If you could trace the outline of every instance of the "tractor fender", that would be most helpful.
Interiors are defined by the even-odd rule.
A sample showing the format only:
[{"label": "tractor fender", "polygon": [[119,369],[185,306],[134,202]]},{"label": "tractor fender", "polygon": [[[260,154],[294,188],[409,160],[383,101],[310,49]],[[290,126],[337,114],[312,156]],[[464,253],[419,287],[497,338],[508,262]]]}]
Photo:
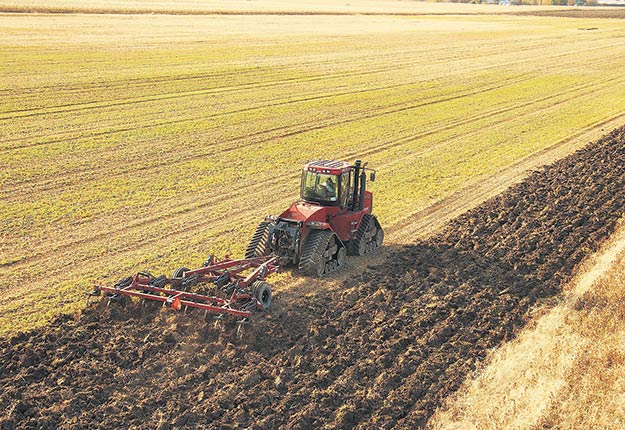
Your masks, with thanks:
[{"label": "tractor fender", "polygon": [[[328,230],[332,232],[339,246],[347,249],[346,245],[341,239],[337,233],[333,230],[331,225],[327,222],[317,221],[309,221],[305,223],[305,227],[309,228],[312,230]],[[307,240],[308,232],[306,232],[306,238],[303,240]],[[303,241],[302,244],[303,247]]]}]

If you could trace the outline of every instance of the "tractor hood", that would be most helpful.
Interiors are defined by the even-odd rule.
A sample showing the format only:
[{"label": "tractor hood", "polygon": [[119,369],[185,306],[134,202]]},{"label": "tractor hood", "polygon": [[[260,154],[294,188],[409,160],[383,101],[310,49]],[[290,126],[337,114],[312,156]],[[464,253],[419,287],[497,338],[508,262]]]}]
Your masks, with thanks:
[{"label": "tractor hood", "polygon": [[326,214],[325,207],[305,202],[295,202],[284,212],[279,217],[290,220],[306,222],[311,221],[317,221],[326,222]]}]

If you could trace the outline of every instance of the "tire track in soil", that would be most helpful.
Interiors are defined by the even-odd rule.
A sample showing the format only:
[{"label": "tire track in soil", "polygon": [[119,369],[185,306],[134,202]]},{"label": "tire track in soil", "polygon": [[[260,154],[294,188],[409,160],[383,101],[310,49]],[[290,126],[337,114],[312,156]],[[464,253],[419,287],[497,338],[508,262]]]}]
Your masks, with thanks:
[{"label": "tire track in soil", "polygon": [[[173,120],[155,122],[148,124],[132,127],[125,126],[114,130],[108,130],[104,132],[89,134],[88,137],[117,134],[117,133],[169,125],[189,123],[196,121],[216,118],[244,113],[264,109],[337,97],[375,92],[416,85],[426,82],[422,80],[411,81],[411,82],[366,88],[356,90],[344,91],[329,93],[313,94],[305,97],[294,98],[285,100],[279,98],[270,100],[265,103],[240,109],[236,109],[217,113]],[[67,138],[57,138],[35,143],[0,148],[0,152],[8,152],[21,149],[79,140],[86,136],[75,136]],[[503,81],[498,81],[501,85],[499,86],[482,88],[486,91],[496,88],[505,86],[500,82],[516,82],[509,78]],[[24,138],[6,139],[4,143],[24,141]],[[47,137],[45,134],[28,138],[41,139]],[[95,130],[98,128],[94,128],[83,129],[82,132]],[[391,107],[401,105],[399,104],[392,104],[384,107]],[[523,75],[517,75],[516,78],[520,76],[528,76],[528,73]]]},{"label": "tire track in soil", "polygon": [[[37,113],[32,115],[41,115],[79,111],[83,109],[77,106],[98,104],[95,106],[86,106],[84,109],[106,108],[121,105],[132,105],[136,103],[152,102],[163,99],[176,98],[199,95],[203,95],[205,91],[211,91],[212,89],[206,90],[197,90],[186,93],[176,93],[154,96],[150,99],[144,99],[132,101],[123,100],[112,104],[97,101],[57,106],[58,107],[69,107],[73,109],[69,110],[63,110],[56,112],[46,112],[46,108],[38,108],[15,111],[19,113],[34,110],[43,110],[44,112]],[[331,79],[343,77],[349,77],[379,73],[385,72],[390,70],[397,71],[397,66],[391,69],[382,69],[364,72],[347,72],[339,74],[325,75],[316,75],[312,77],[302,78],[293,78],[282,81],[277,81],[266,83],[272,86],[277,85],[322,80],[327,78]],[[610,45],[590,48],[582,50],[570,51],[558,53],[542,57],[543,60],[564,57],[574,54],[579,55],[580,52],[589,52],[620,45],[619,43]],[[525,59],[491,65],[472,69],[476,72],[522,64],[528,62],[535,62],[536,58],[527,58]],[[265,83],[255,83],[253,84],[243,84],[231,87],[221,87],[217,89],[219,93],[249,89],[247,85],[254,85],[253,88],[265,87]],[[0,151],[10,151],[16,149],[26,148],[51,144],[62,142],[63,140],[54,139],[49,141],[4,148],[0,148]],[[287,101],[282,103],[270,104],[249,108],[249,110],[268,107],[277,106],[290,103],[292,101]],[[445,57],[429,64],[444,64],[450,60]],[[532,50],[537,49],[537,45],[518,49],[518,51]],[[419,63],[408,63],[399,68],[407,69]],[[227,112],[220,115],[246,112],[248,109]],[[469,60],[479,58],[484,54],[477,56],[463,57],[462,60]],[[8,142],[21,141],[23,138],[5,140]],[[0,120],[9,120],[15,117],[8,117],[4,118],[0,117]],[[492,51],[496,54],[501,54],[507,51]],[[295,100],[295,102],[306,101],[309,99]],[[18,116],[19,118],[33,116],[29,114],[30,115]],[[129,131],[126,129],[122,129],[119,132]],[[182,122],[195,120],[193,119],[181,121]],[[102,133],[109,134],[117,131]],[[558,67],[564,67],[560,63]],[[397,84],[398,87],[405,84]],[[317,99],[314,96],[311,100]],[[166,121],[163,125],[169,124]],[[209,116],[205,118],[210,118],[213,116]],[[153,126],[161,125],[157,124]]]},{"label": "tire track in soil", "polygon": [[[219,78],[227,78],[233,75],[240,77],[245,76],[258,77],[259,70],[255,69],[245,68],[225,71],[215,71],[207,73],[190,73],[183,75],[164,75],[147,78],[132,78],[121,80],[112,80],[105,84],[87,82],[83,85],[74,85],[58,84],[19,88],[24,92],[34,92],[42,90],[64,90],[76,92],[83,92],[88,90],[111,89],[120,89],[129,90],[129,87],[135,87],[153,86],[160,83],[179,82],[185,82],[199,80],[211,80]],[[293,64],[286,63],[271,66],[272,76],[279,77],[289,71],[295,66],[306,71],[309,67],[320,65],[317,59],[308,61],[299,61]],[[397,60],[399,55],[403,55],[404,63],[409,66],[413,66],[417,63],[406,63],[414,58],[415,50],[399,50],[394,52],[375,55],[376,61]],[[343,54],[338,58],[333,58],[330,63],[335,70],[337,66],[348,65],[352,67],[358,64],[353,61],[366,59],[369,65],[371,60],[367,55],[357,54],[347,58]],[[453,59],[448,48],[437,50],[449,56],[445,57],[437,54],[437,62],[443,62]],[[487,55],[504,53],[500,47],[495,47],[481,55]],[[519,50],[538,49],[543,48],[552,42],[541,44],[537,44],[530,47],[525,47]],[[0,94],[6,93],[10,94],[14,93],[15,89],[0,89]],[[34,109],[22,109],[17,112],[29,111]],[[0,113],[9,113],[15,111],[1,111]],[[60,107],[68,105],[56,105],[51,107]],[[64,66],[73,63],[63,62]],[[90,62],[90,65],[97,64],[97,62]],[[461,51],[461,48],[456,48],[456,51]],[[439,53],[435,50],[432,54]]]},{"label": "tire track in soil", "polygon": [[[87,90],[122,88],[127,90],[129,85],[135,87],[152,85],[160,83],[221,78],[229,77],[233,74],[239,77],[250,75],[254,78],[258,73],[257,69],[237,69],[233,71],[216,71],[208,73],[192,73],[184,75],[165,75],[148,78],[132,78],[121,81],[113,80],[106,84],[92,83],[88,82],[80,86],[60,84],[20,88],[20,91],[29,92],[44,90],[63,90],[83,92]],[[382,61],[391,59],[396,63],[401,54],[405,67],[411,67],[420,63],[408,62],[427,54],[423,51],[415,51],[414,46],[409,49],[399,49],[390,53],[376,54],[375,61]],[[450,61],[457,59],[456,54],[466,50],[466,46],[458,45],[450,52],[449,47],[428,49],[427,55],[436,57],[435,61],[428,64],[445,64]],[[365,65],[370,65],[371,59],[366,50],[364,54],[358,54],[347,57],[343,54],[330,60],[333,69],[340,65],[359,65],[355,60],[365,60]],[[288,71],[295,66],[305,70],[311,66],[319,66],[319,61],[316,59],[308,61],[300,61],[270,66],[274,76],[279,77],[281,72]],[[500,46],[494,45],[487,51],[481,51],[479,55],[463,57],[463,59],[474,59],[486,56],[502,54],[508,52]],[[541,51],[553,42],[538,43],[534,40],[535,44],[517,48],[516,52],[530,51],[535,50]],[[0,94],[15,92],[15,89],[0,89]],[[2,115],[13,111],[1,111]],[[58,105],[50,107],[59,107],[67,105]],[[25,111],[33,109],[24,109],[17,112]],[[63,64],[72,64],[64,61]],[[89,64],[97,64],[96,61]]]},{"label": "tire track in soil", "polygon": [[0,121],[9,121],[14,119],[53,114],[77,112],[88,110],[114,107],[182,98],[242,91],[253,89],[274,87],[287,84],[302,84],[311,82],[370,75],[410,68],[419,63],[410,63],[402,65],[398,65],[370,70],[354,72],[349,71],[340,73],[324,74],[302,77],[284,78],[279,80],[267,82],[255,82],[238,85],[196,90],[185,92],[176,92],[133,98],[118,99],[114,101],[106,102],[99,101],[67,104],[41,108],[8,111],[0,113]]},{"label": "tire track in soil", "polygon": [[524,325],[533,306],[556,295],[575,272],[577,265],[613,232],[625,206],[625,126],[572,155],[530,175],[526,180],[452,221],[442,232],[419,242],[388,251],[386,262],[344,282],[343,288],[302,295],[294,290],[280,294],[272,311],[258,316],[243,338],[237,341],[231,331],[220,332],[190,316],[161,313],[132,304],[88,310],[79,318],[61,317],[49,326],[0,341],[0,356],[5,365],[0,368],[0,421],[4,427],[21,429],[33,426],[94,429],[120,427],[179,429],[209,426],[214,428],[287,429],[405,429],[423,428],[440,402],[457,388],[491,348],[512,337]]},{"label": "tire track in soil", "polygon": [[[527,61],[529,60],[520,60],[522,61],[517,61],[489,66],[474,68],[474,72],[490,70],[505,66],[509,66]],[[0,149],[0,150],[5,151],[15,149],[26,148],[32,146],[37,146],[49,144],[58,143],[58,139],[42,142],[32,145],[24,145]],[[365,89],[365,91],[373,91],[416,84],[424,81],[419,80],[406,83],[398,84],[386,87],[380,87],[369,89]],[[497,50],[493,50],[492,52],[482,53],[478,56],[463,57],[463,60],[468,60],[480,58],[484,55],[497,54],[505,53],[505,51]],[[430,65],[435,64],[443,64],[455,58],[453,56],[448,58],[444,57],[443,58],[437,57],[436,61],[429,63]],[[538,49],[544,46],[540,45],[536,46],[520,48],[519,51]],[[350,71],[352,72],[345,72],[345,75],[351,77],[360,75],[362,73]],[[12,139],[7,139],[3,142],[18,142],[24,140],[24,138],[16,138]],[[408,63],[404,67],[399,68],[409,68],[419,64],[418,62]],[[332,78],[334,75],[314,75],[313,78],[319,78],[328,77]],[[191,118],[183,121],[191,121],[202,118],[211,118],[212,116],[205,117]],[[254,108],[261,108],[274,106],[274,104],[265,104],[267,105],[257,106]],[[233,91],[239,90],[238,86],[232,87],[223,87],[225,88],[229,88]],[[349,91],[344,93],[334,94],[337,96],[351,94]],[[243,112],[241,111],[230,111],[223,114],[229,114]],[[301,78],[292,78],[296,81],[289,83],[299,83],[298,79],[303,79]],[[293,102],[306,101],[309,99],[298,99]],[[387,56],[386,55],[382,56],[376,57],[376,61]],[[36,108],[32,109],[27,109],[22,111],[38,109],[47,109],[45,108]],[[73,104],[71,105],[61,105],[64,106],[77,106],[80,104]],[[170,124],[168,123],[164,123],[162,124],[155,124],[154,126]],[[84,104],[97,103],[95,102],[85,102]],[[287,69],[287,66],[281,66],[279,67]],[[42,138],[47,136],[37,136],[37,138]],[[315,62],[310,62],[310,64],[318,64]],[[546,57],[550,59],[553,55]],[[177,79],[173,78],[170,80],[174,81]],[[121,132],[126,131],[126,129],[122,129]],[[557,57],[563,54],[556,54]],[[393,70],[398,70],[396,66]],[[568,52],[563,55],[571,54]],[[54,107],[62,107],[60,106],[51,106]],[[597,48],[593,48],[590,50],[594,50]],[[349,64],[353,66],[353,62]],[[558,67],[562,67],[561,63]],[[369,71],[365,73],[373,73]],[[325,97],[325,94],[320,95]],[[388,71],[385,69],[381,71]],[[346,77],[342,75],[339,77]],[[360,91],[356,91],[358,94]],[[248,84],[240,84],[244,85]]]},{"label": "tire track in soil", "polygon": [[[353,94],[358,94],[413,85],[425,82],[421,80],[411,82],[371,88],[366,88],[355,91],[347,91],[329,94],[319,94],[308,97],[285,100],[275,99],[279,101],[273,103],[267,103],[247,108],[234,110],[203,116],[171,121],[159,122],[142,126],[129,128],[125,127],[117,130],[113,130],[101,133],[102,135],[106,135],[138,129],[196,121],[200,119],[206,119],[247,112],[267,108],[327,98],[338,97]],[[47,141],[33,143],[0,148],[3,152],[64,142],[69,141],[66,139],[52,139]],[[293,78],[293,81],[289,80],[269,84],[275,85],[299,83],[310,80],[323,80],[324,77],[332,79],[338,76],[330,75],[317,75],[306,79],[297,78]],[[359,73],[347,72],[337,77],[350,77],[387,71],[391,69],[385,69],[380,71],[358,72]],[[108,108],[117,104],[104,104],[104,102],[88,102],[79,104],[65,105],[63,106],[70,106],[86,105],[96,103],[103,104],[100,106],[88,108]],[[4,139],[4,143],[19,142],[26,140],[23,138]],[[475,71],[483,71],[500,67],[500,65],[476,68]],[[223,87],[230,88],[230,91],[220,91],[217,93],[230,92],[248,89],[236,87]],[[204,90],[197,90],[189,93],[190,96],[203,95]],[[162,97],[157,95],[155,99],[145,100],[141,100],[136,103],[140,103],[160,100]],[[132,105],[136,102],[122,102],[123,105]],[[82,138],[81,136],[70,138],[69,140],[76,140]],[[413,67],[416,63],[406,66],[405,68]],[[41,135],[34,138],[43,138],[48,136],[41,136]],[[39,110],[44,110],[48,108],[35,108]],[[49,112],[42,112],[41,115],[47,114]],[[0,120],[7,119],[12,118],[0,118]],[[394,67],[394,71],[399,70]],[[27,139],[33,139],[32,136]],[[97,136],[98,134],[89,136]],[[202,92],[200,95],[198,91]]]}]

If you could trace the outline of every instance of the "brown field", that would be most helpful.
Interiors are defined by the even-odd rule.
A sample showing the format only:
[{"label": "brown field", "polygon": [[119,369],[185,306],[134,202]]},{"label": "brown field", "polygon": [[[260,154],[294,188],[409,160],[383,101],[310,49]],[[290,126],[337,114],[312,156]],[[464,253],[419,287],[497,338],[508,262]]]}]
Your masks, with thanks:
[{"label": "brown field", "polygon": [[580,274],[565,290],[557,305],[533,319],[531,325],[522,332],[518,338],[497,350],[456,395],[449,398],[430,423],[431,429],[562,429],[585,428],[622,429],[625,425],[624,397],[625,379],[625,330],[623,326],[625,269],[625,229],[623,224],[603,248],[580,268]]}]

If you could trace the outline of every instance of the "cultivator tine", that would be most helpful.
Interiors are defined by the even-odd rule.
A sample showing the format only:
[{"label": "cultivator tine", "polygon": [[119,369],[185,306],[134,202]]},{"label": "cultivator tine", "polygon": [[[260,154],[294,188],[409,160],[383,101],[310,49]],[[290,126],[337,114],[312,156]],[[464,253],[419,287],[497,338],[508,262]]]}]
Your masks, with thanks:
[{"label": "cultivator tine", "polygon": [[[238,260],[229,259],[217,260],[211,256],[206,262],[204,267],[194,270],[184,269],[183,276],[178,276],[179,268],[174,272],[174,276],[170,278],[163,275],[156,277],[148,272],[139,272],[135,276],[124,278],[112,287],[96,286],[94,293],[89,293],[88,297],[105,294],[108,307],[111,302],[120,300],[127,296],[139,299],[143,307],[152,302],[160,303],[162,308],[169,308],[186,313],[190,307],[204,310],[205,319],[210,313],[215,315],[215,327],[220,325],[225,316],[234,316],[241,319],[241,323],[248,323],[253,312],[261,309],[258,299],[254,297],[257,293],[253,284],[267,275],[277,271],[279,263],[278,257],[265,256]],[[266,290],[270,287],[263,281]]]},{"label": "cultivator tine", "polygon": [[110,303],[113,302],[117,302],[121,301],[122,296],[118,294],[112,294],[107,297],[107,306],[110,306]]},{"label": "cultivator tine", "polygon": [[88,293],[85,293],[86,297],[86,307],[89,307],[91,303],[91,297],[99,297],[101,294],[101,289],[100,291],[99,286],[96,285],[93,291]]},{"label": "cultivator tine", "polygon": [[222,290],[225,294],[230,295],[233,293],[237,286],[237,284],[236,282],[232,282],[226,285],[227,286],[222,287]]},{"label": "cultivator tine", "polygon": [[222,328],[223,330],[223,325],[222,323],[224,319],[224,318],[223,314],[219,314],[213,317],[214,320],[213,325],[214,330],[215,329]]},{"label": "cultivator tine", "polygon": [[250,323],[250,322],[249,318],[244,318],[237,322],[237,326],[236,335],[238,339],[241,339],[243,335],[244,330],[243,329],[244,326]]},{"label": "cultivator tine", "polygon": [[255,299],[253,299],[243,304],[241,308],[242,310],[251,311],[257,308],[258,304],[258,301]]},{"label": "cultivator tine", "polygon": [[150,281],[148,285],[159,288],[164,288],[168,281],[167,277],[163,275],[161,275],[160,277],[154,278]]},{"label": "cultivator tine", "polygon": [[223,273],[223,274],[219,276],[213,281],[214,285],[218,288],[222,288],[223,287],[230,282],[230,275],[227,273]]},{"label": "cultivator tine", "polygon": [[211,266],[214,262],[215,258],[214,259],[214,255],[210,255],[207,259],[203,264],[203,267],[207,267]]},{"label": "cultivator tine", "polygon": [[199,275],[195,274],[184,279],[180,286],[180,289],[184,291],[188,291],[194,286],[198,284],[200,277]]}]

